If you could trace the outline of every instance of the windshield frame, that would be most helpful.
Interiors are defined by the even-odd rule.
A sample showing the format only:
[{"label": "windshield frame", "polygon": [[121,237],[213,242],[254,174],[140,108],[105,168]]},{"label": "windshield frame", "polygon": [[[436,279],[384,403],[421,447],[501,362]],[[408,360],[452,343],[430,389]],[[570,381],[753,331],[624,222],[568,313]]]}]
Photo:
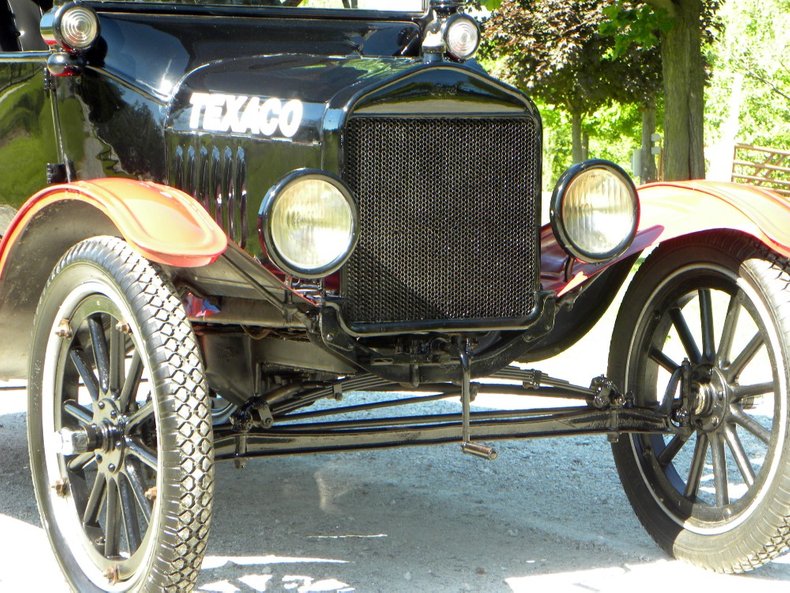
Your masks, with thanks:
[{"label": "windshield frame", "polygon": [[[184,13],[207,13],[212,15],[247,14],[285,18],[328,18],[380,20],[417,20],[426,17],[430,11],[430,0],[423,0],[423,9],[419,11],[407,11],[342,8],[305,8],[281,6],[261,6],[216,2],[211,0],[199,1],[157,0],[83,0],[83,4],[88,5],[98,11],[115,12],[137,12],[132,7],[149,12],[165,12],[169,14]],[[59,6],[73,0],[54,0],[54,5]]]}]

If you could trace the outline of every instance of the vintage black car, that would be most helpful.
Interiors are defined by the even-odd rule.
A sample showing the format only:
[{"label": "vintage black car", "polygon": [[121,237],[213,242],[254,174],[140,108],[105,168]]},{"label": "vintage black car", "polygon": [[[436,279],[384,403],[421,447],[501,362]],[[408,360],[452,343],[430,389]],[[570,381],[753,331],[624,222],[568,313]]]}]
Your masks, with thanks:
[{"label": "vintage black car", "polygon": [[[193,589],[210,534],[215,460],[242,462],[248,457],[456,442],[467,453],[494,460],[490,440],[589,433],[608,435],[625,490],[647,531],[671,554],[717,571],[743,572],[775,558],[790,545],[790,206],[767,190],[709,182],[663,183],[637,189],[619,166],[597,160],[575,165],[561,178],[551,199],[551,223],[541,226],[542,119],[529,97],[487,75],[475,60],[479,27],[453,0],[171,0],[165,2],[0,0],[0,200],[20,207],[0,243],[0,378],[27,378],[30,466],[42,521],[63,571],[75,591],[187,591]],[[630,283],[614,329],[608,374],[580,387],[529,368],[578,341],[605,311],[641,255],[647,257]],[[470,409],[476,395],[490,391],[573,400],[578,404],[493,412]],[[417,405],[445,398],[460,398],[458,415],[421,414]],[[356,391],[380,396],[346,404]]]}]

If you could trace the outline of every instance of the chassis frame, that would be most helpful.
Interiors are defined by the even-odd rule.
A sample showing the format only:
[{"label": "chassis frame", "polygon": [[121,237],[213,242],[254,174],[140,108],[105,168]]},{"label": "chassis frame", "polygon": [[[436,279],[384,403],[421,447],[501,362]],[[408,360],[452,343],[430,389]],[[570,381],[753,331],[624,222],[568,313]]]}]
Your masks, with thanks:
[{"label": "chassis frame", "polygon": [[[462,451],[490,460],[497,457],[495,450],[476,441],[604,434],[614,443],[624,433],[678,433],[681,429],[672,424],[665,409],[635,407],[632,394],[621,395],[609,380],[602,376],[595,379],[590,387],[575,386],[537,371],[511,366],[491,375],[490,379],[507,381],[506,383],[472,382],[467,376],[456,383],[423,384],[419,390],[430,395],[413,396],[348,406],[334,406],[326,410],[288,414],[289,408],[328,398],[342,400],[344,395],[359,391],[388,393],[402,391],[404,386],[373,375],[364,375],[343,379],[328,387],[305,392],[294,402],[280,406],[273,406],[253,400],[235,413],[228,428],[215,427],[215,454],[217,459],[242,459],[268,456],[357,450],[460,442]],[[502,394],[577,401],[581,405],[497,411],[471,411],[471,404],[479,394]],[[458,397],[462,408],[459,413],[398,416],[316,422],[327,418],[356,413],[418,405]]]}]

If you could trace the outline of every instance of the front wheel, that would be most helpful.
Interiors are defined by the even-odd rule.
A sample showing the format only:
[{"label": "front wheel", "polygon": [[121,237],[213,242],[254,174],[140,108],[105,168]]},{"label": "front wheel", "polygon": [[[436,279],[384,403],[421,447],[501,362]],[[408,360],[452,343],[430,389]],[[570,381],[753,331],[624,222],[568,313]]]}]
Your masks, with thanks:
[{"label": "front wheel", "polygon": [[613,445],[614,457],[622,483],[638,518],[658,544],[673,556],[719,572],[739,573],[759,566],[782,554],[790,544],[790,417],[788,395],[790,379],[790,263],[754,241],[733,232],[692,236],[659,247],[640,268],[624,299],[615,326],[610,353],[609,374],[626,392],[631,392],[639,405],[665,409],[678,431],[674,436],[634,435]]},{"label": "front wheel", "polygon": [[150,264],[119,239],[99,236],[76,245],[59,261],[42,295],[36,315],[29,379],[28,438],[34,487],[43,523],[60,566],[73,589],[82,593],[103,591],[122,592],[176,592],[193,590],[208,538],[213,492],[213,452],[210,404],[196,340],[174,289]]}]

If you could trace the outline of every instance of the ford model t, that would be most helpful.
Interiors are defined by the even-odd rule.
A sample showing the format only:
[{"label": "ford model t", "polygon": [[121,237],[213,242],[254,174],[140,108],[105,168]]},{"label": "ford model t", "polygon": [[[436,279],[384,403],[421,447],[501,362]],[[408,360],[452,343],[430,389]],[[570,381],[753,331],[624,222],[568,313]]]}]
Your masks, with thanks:
[{"label": "ford model t", "polygon": [[[668,553],[717,571],[749,571],[782,553],[790,542],[790,207],[771,191],[711,182],[663,183],[636,189],[622,169],[600,160],[577,164],[561,178],[551,198],[551,223],[541,227],[541,118],[527,96],[487,75],[473,60],[479,37],[477,24],[452,1],[298,0],[94,1],[48,5],[46,0],[0,0],[0,200],[21,204],[0,245],[0,376],[28,378],[29,459],[42,521],[62,569],[75,591],[186,591],[193,588],[207,544],[214,488],[213,462],[261,456],[455,442],[467,453],[493,460],[495,439],[588,434],[608,434],[622,483],[643,526]],[[596,323],[638,260],[649,252],[624,296],[612,337],[608,374],[579,387],[528,368],[572,345]],[[492,391],[577,402],[494,412],[471,407],[474,397]],[[421,414],[419,404],[451,397],[461,401],[457,415]]]}]

